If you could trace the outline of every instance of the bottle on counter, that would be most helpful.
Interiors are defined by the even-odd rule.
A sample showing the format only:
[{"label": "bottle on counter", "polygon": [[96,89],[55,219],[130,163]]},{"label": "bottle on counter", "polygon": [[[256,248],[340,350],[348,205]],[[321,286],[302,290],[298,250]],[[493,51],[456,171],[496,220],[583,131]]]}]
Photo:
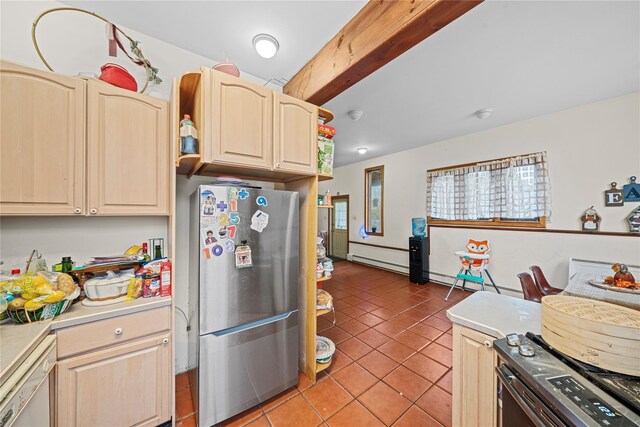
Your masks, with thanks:
[{"label": "bottle on counter", "polygon": [[161,259],[162,257],[162,252],[161,247],[160,245],[156,245],[154,249],[154,259]]},{"label": "bottle on counter", "polygon": [[198,154],[198,139],[197,132],[191,119],[190,115],[185,114],[183,120],[180,121],[180,136],[181,140],[180,151],[182,155],[189,154]]},{"label": "bottle on counter", "polygon": [[152,259],[151,258],[148,252],[148,245],[147,243],[143,243],[142,246],[142,250],[143,262],[148,262]]},{"label": "bottle on counter", "polygon": [[60,272],[65,273],[72,277],[72,278],[77,285],[79,284],[79,280],[75,273],[73,273],[73,262],[71,258],[72,257],[63,257],[62,260],[61,265],[62,267]]}]

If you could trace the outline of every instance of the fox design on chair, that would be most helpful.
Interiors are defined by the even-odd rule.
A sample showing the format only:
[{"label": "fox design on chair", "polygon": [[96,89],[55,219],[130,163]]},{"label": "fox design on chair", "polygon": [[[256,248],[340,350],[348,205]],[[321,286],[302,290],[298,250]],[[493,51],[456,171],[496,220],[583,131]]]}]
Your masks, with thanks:
[{"label": "fox design on chair", "polygon": [[[466,248],[469,254],[482,255],[487,254],[490,250],[489,240],[477,241],[470,238]],[[461,258],[462,265],[467,267],[471,265],[472,266],[477,268],[481,267],[483,263],[483,259],[473,259]],[[488,258],[485,262],[488,263]]]},{"label": "fox design on chair", "polygon": [[489,254],[490,248],[489,241],[485,240],[479,241],[470,238],[465,248],[468,251],[456,251],[454,255],[458,256],[461,263],[461,267],[444,301],[448,300],[459,279],[463,280],[462,289],[464,291],[467,281],[475,283],[480,285],[483,292],[485,289],[485,279],[483,274],[487,276],[488,281],[495,289],[498,294],[500,292],[486,267],[490,258]]}]

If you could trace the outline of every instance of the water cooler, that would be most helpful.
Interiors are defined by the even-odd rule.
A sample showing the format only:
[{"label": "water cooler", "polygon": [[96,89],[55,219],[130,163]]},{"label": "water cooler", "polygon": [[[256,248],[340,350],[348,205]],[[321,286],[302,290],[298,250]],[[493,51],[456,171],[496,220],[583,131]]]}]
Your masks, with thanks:
[{"label": "water cooler", "polygon": [[423,284],[429,282],[429,268],[428,255],[429,251],[428,244],[428,237],[409,237],[409,274],[410,282],[418,284]]}]

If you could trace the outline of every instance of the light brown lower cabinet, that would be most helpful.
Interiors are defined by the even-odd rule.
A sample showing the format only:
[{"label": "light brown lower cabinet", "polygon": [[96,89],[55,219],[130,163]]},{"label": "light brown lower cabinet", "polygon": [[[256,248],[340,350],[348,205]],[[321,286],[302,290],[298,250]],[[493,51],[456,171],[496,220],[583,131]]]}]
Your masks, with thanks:
[{"label": "light brown lower cabinet", "polygon": [[173,364],[171,354],[171,307],[162,307],[105,319],[56,330],[57,340],[57,354],[55,406],[57,426],[63,427],[84,426],[98,427],[125,426],[155,426],[170,420],[172,411],[172,388]]},{"label": "light brown lower cabinet", "polygon": [[471,426],[492,427],[497,425],[497,378],[495,372],[497,364],[497,355],[493,348],[493,342],[495,338],[471,329],[454,324],[453,333],[453,426]]},{"label": "light brown lower cabinet", "polygon": [[156,426],[170,419],[171,353],[170,334],[164,334],[134,341],[59,361],[57,367],[57,426],[106,426]]}]

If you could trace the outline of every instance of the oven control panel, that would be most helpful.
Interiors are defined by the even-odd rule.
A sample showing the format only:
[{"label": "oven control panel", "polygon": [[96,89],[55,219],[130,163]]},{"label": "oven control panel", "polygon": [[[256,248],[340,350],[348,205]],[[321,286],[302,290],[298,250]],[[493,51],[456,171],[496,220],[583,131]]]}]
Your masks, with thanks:
[{"label": "oven control panel", "polygon": [[618,412],[595,395],[592,391],[585,388],[570,375],[564,375],[547,379],[555,388],[558,391],[568,398],[592,419],[602,426],[611,427],[631,427],[637,425]]}]

